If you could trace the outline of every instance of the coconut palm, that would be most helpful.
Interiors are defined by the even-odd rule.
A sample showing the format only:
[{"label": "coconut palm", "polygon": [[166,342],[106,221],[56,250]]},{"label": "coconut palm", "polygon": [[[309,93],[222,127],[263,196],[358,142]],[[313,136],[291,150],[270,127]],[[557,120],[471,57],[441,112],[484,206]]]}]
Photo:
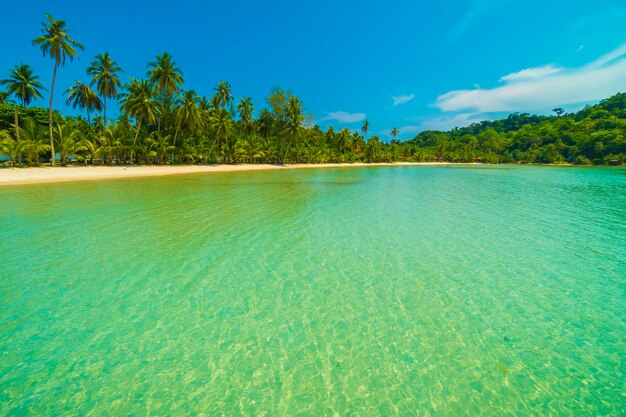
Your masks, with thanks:
[{"label": "coconut palm", "polygon": [[366,118],[366,121],[365,119],[361,128],[361,132],[363,133],[363,136],[365,136],[368,134],[369,130],[369,122]]},{"label": "coconut palm", "polygon": [[253,123],[254,105],[251,98],[247,97],[243,97],[240,101],[237,107],[241,120],[242,127],[242,131],[246,133],[251,133],[254,128]]},{"label": "coconut palm", "polygon": [[260,159],[264,157],[265,153],[263,149],[263,144],[260,139],[258,135],[248,135],[245,139],[241,139],[237,141],[236,148],[236,153],[243,157],[247,163],[253,163]]},{"label": "coconut palm", "polygon": [[233,97],[231,91],[231,87],[228,81],[220,81],[214,89],[216,92],[214,96],[215,100],[215,104],[219,107],[223,108],[232,103]]},{"label": "coconut palm", "polygon": [[21,127],[21,134],[24,141],[23,146],[23,151],[26,159],[29,165],[38,165],[40,156],[45,152],[50,149],[50,145],[46,144],[46,132],[44,127],[32,118],[26,118],[23,129]]},{"label": "coconut palm", "polygon": [[159,164],[165,163],[167,154],[177,149],[176,146],[170,145],[170,135],[165,135],[158,132],[153,132],[146,140],[146,144],[148,145],[151,156],[155,157],[155,161]]},{"label": "coconut palm", "polygon": [[107,51],[106,53],[96,55],[95,59],[90,65],[87,70],[88,75],[92,76],[91,86],[96,86],[96,90],[100,95],[102,100],[103,108],[104,125],[106,128],[107,122],[107,98],[113,99],[117,98],[122,87],[119,74],[123,70],[111,59],[110,55]]},{"label": "coconut palm", "polygon": [[183,76],[182,72],[173,59],[171,55],[165,52],[161,55],[156,57],[155,61],[148,62],[148,76],[150,81],[155,87],[156,92],[169,97],[180,89],[179,88],[183,83]]},{"label": "coconut palm", "polygon": [[[28,106],[32,101],[43,97],[41,91],[45,89],[39,80],[40,76],[35,75],[29,65],[25,64],[15,65],[8,78],[0,81],[0,85],[7,86],[7,97],[12,94],[22,106]],[[16,140],[20,142],[19,116],[17,106],[14,110],[15,126]]]},{"label": "coconut palm", "polygon": [[205,123],[205,110],[202,110],[198,105],[198,95],[192,90],[181,93],[178,99],[178,107],[176,111],[176,118],[177,124],[173,144],[176,145],[178,133],[180,129],[185,129],[191,133],[194,134],[203,128]]},{"label": "coconut palm", "polygon": [[122,99],[122,110],[128,113],[130,117],[135,118],[137,124],[136,131],[131,150],[131,154],[130,163],[133,164],[133,155],[136,145],[138,136],[143,123],[155,123],[159,111],[158,104],[154,98],[154,90],[152,86],[148,81],[133,79],[127,88],[128,92]]},{"label": "coconut palm", "polygon": [[293,141],[298,139],[302,129],[302,125],[304,118],[302,111],[302,103],[298,97],[290,96],[288,100],[287,113],[287,120],[285,128],[285,133],[288,139],[286,148],[283,159],[283,163],[285,163],[288,154]]},{"label": "coconut palm", "polygon": [[267,108],[263,108],[260,113],[257,121],[258,125],[258,130],[262,137],[268,139],[272,133],[273,121],[273,117],[271,113]]},{"label": "coconut palm", "polygon": [[392,140],[395,140],[396,137],[399,133],[398,129],[395,126],[391,132]]},{"label": "coconut palm", "polygon": [[17,162],[18,158],[21,153],[21,149],[24,144],[19,142],[11,136],[7,130],[0,130],[0,154],[3,155],[8,156],[10,160],[13,165]]},{"label": "coconut palm", "polygon": [[365,146],[365,155],[367,162],[372,162],[377,160],[379,156],[381,149],[381,144],[378,136],[374,136],[368,140]]},{"label": "coconut palm", "polygon": [[61,165],[66,166],[67,157],[73,154],[78,150],[77,146],[81,132],[75,124],[71,122],[67,122],[62,125],[57,124],[55,130],[56,143],[61,159]]},{"label": "coconut palm", "polygon": [[55,20],[50,14],[46,14],[48,22],[42,22],[42,35],[33,40],[33,45],[39,46],[43,53],[44,57],[48,55],[54,60],[54,67],[50,93],[49,118],[49,130],[51,161],[51,165],[55,166],[55,156],[53,136],[53,127],[52,120],[54,92],[57,70],[59,66],[64,66],[67,57],[71,61],[78,55],[77,50],[85,48],[80,43],[70,38],[69,31],[66,27],[66,22],[63,20]]},{"label": "coconut palm", "polygon": [[345,153],[349,152],[352,147],[352,135],[349,129],[345,128],[339,132],[338,140],[337,138],[337,144],[341,153]]},{"label": "coconut palm", "polygon": [[354,131],[352,135],[352,151],[356,153],[360,153],[362,150],[365,143],[364,141],[364,137],[360,135],[359,135],[358,131]]},{"label": "coconut palm", "polygon": [[[214,109],[209,118],[209,128],[212,133],[215,140],[214,144],[218,144],[218,152],[220,149],[226,149],[229,140],[232,136],[234,132],[234,126],[230,112],[222,108]],[[223,162],[226,162],[227,152],[223,153]]]},{"label": "coconut palm", "polygon": [[86,110],[88,123],[91,124],[90,117],[90,112],[94,110],[102,111],[102,102],[96,93],[87,85],[78,80],[75,80],[75,84],[67,89],[63,94],[67,94],[66,104],[70,105],[74,108],[80,108]]}]

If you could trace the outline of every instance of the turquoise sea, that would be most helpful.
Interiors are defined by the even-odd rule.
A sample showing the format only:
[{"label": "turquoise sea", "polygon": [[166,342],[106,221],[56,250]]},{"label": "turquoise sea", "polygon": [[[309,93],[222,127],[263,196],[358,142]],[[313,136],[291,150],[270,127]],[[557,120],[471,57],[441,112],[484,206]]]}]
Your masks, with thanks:
[{"label": "turquoise sea", "polygon": [[156,178],[3,187],[0,193],[0,416],[626,416],[626,169],[495,166],[426,166],[322,169],[202,174]]}]

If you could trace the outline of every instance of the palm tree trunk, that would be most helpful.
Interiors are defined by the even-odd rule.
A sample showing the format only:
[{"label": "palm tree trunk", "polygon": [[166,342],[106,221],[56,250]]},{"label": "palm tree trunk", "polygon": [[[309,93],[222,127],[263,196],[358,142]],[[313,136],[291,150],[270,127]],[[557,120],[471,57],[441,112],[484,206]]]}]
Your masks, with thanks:
[{"label": "palm tree trunk", "polygon": [[[176,145],[177,137],[179,130],[180,126],[180,122],[177,126],[175,133],[174,140],[173,139],[173,144],[174,148]],[[173,164],[174,154],[174,150],[172,150],[171,153],[171,164]]]},{"label": "palm tree trunk", "polygon": [[88,121],[88,124],[91,125],[90,118],[90,113],[88,109],[86,109]]},{"label": "palm tree trunk", "polygon": [[19,122],[19,117],[17,109],[17,106],[14,111],[15,128],[16,134],[16,139],[18,143],[20,141]]},{"label": "palm tree trunk", "polygon": [[285,164],[287,156],[288,155],[292,140],[291,134],[290,136],[285,153],[282,164]]},{"label": "palm tree trunk", "polygon": [[[19,119],[19,115],[16,106],[14,113],[15,122],[16,138],[16,147],[19,147],[20,138]],[[22,156],[20,152],[19,156],[19,160],[18,161],[21,166],[22,163]]]},{"label": "palm tree trunk", "polygon": [[103,107],[104,125],[105,130],[107,126],[106,109],[106,101],[107,97],[106,94],[102,97],[104,98],[103,103]]},{"label": "palm tree trunk", "polygon": [[58,58],[55,62],[52,80],[50,96],[49,113],[49,131],[51,151],[51,166],[55,166],[55,153],[53,137],[52,115],[53,107],[53,101],[56,75],[59,62]]},{"label": "palm tree trunk", "polygon": [[209,162],[209,158],[210,158],[214,148],[217,141],[217,139],[215,139],[212,144],[210,148],[206,158],[205,158],[207,165]]},{"label": "palm tree trunk", "polygon": [[142,123],[142,121],[139,121],[139,122],[136,133],[134,138],[133,145],[131,149],[130,159],[130,163],[132,166],[133,162],[133,157],[135,149],[136,143],[139,133]]}]

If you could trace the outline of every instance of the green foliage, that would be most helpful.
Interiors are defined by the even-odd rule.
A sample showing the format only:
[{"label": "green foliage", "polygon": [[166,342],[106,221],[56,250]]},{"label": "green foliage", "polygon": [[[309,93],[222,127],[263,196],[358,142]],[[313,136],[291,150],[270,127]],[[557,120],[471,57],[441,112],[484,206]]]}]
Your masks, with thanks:
[{"label": "green foliage", "polygon": [[[26,107],[4,103],[0,103],[0,130],[9,129],[13,129],[15,115],[14,114],[15,110],[17,109],[20,120],[28,118],[32,118],[38,123],[44,125],[48,125],[48,110],[40,107]],[[64,119],[60,112],[55,110],[53,113],[53,124],[63,123]]]},{"label": "green foliage", "polygon": [[553,109],[558,116],[540,116],[525,114],[511,114],[506,119],[476,123],[464,128],[458,128],[447,132],[429,131],[422,132],[408,142],[420,149],[415,155],[418,160],[426,160],[427,155],[437,154],[438,159],[453,162],[467,162],[478,161],[486,163],[536,163],[557,164],[570,163],[583,165],[594,164],[598,165],[603,164],[618,165],[623,164],[626,151],[626,94],[618,94],[593,106],[588,106],[576,113],[566,114],[559,108]]}]

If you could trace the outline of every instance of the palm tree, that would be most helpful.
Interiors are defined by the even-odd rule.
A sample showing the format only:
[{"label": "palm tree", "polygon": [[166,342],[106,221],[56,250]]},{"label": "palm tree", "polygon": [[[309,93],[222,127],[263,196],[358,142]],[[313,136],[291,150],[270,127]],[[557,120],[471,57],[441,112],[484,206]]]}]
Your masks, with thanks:
[{"label": "palm tree", "polygon": [[399,133],[398,129],[395,126],[391,132],[392,140],[395,140],[396,137]]},{"label": "palm tree", "polygon": [[169,120],[170,112],[173,100],[173,94],[177,92],[183,83],[183,76],[182,72],[173,59],[173,57],[166,52],[161,55],[156,56],[155,61],[148,62],[148,70],[147,75],[150,82],[155,86],[155,93],[161,105],[161,111],[160,116],[157,120],[157,130],[160,131],[165,119]]},{"label": "palm tree", "polygon": [[365,119],[361,128],[361,132],[362,132],[364,137],[368,134],[369,130],[369,122],[366,118],[366,121]]},{"label": "palm tree", "polygon": [[38,165],[40,156],[42,154],[49,149],[49,145],[45,143],[46,135],[45,129],[41,124],[37,123],[35,119],[31,118],[26,118],[25,121],[24,126],[21,130],[22,136],[24,139],[23,150],[29,165]]},{"label": "palm tree", "polygon": [[217,107],[221,107],[223,108],[232,103],[233,97],[231,91],[231,87],[228,81],[220,81],[214,89],[216,92],[215,96],[214,96]]},{"label": "palm tree", "polygon": [[136,131],[131,150],[131,155],[130,162],[132,165],[134,151],[139,133],[143,123],[154,123],[158,114],[158,104],[154,98],[154,90],[152,86],[148,81],[133,79],[127,89],[129,91],[122,100],[122,110],[126,112],[137,121]]},{"label": "palm tree", "polygon": [[[222,149],[225,149],[229,139],[233,136],[234,128],[231,113],[222,108],[214,110],[209,118],[209,127],[215,139],[214,143],[221,144]],[[223,153],[223,162],[226,162],[227,153]]]},{"label": "palm tree", "polygon": [[347,128],[343,128],[339,133],[337,144],[341,153],[347,153],[352,147],[353,142],[352,141],[352,135],[349,129]]},{"label": "palm tree", "polygon": [[302,112],[302,103],[297,96],[290,96],[288,100],[287,113],[287,121],[285,131],[288,141],[282,162],[285,163],[290,148],[293,141],[299,137],[302,127],[302,123],[304,119]]},{"label": "palm tree", "polygon": [[165,163],[167,153],[176,150],[176,146],[170,145],[169,141],[170,139],[170,135],[164,135],[158,132],[153,132],[146,140],[147,145],[148,143],[151,155],[155,157],[158,164],[162,164]]},{"label": "palm tree", "polygon": [[90,117],[90,112],[94,110],[102,111],[102,102],[96,93],[87,85],[78,80],[75,80],[75,84],[67,89],[63,94],[67,94],[66,104],[70,105],[74,108],[78,107],[86,110],[88,123],[91,124]]},{"label": "palm tree", "polygon": [[354,153],[360,153],[362,150],[365,142],[364,141],[364,137],[360,135],[359,135],[358,131],[354,131],[352,135],[352,149]]},{"label": "palm tree", "polygon": [[92,76],[91,86],[96,86],[96,89],[102,98],[103,106],[104,125],[106,128],[107,122],[107,98],[113,99],[117,98],[122,87],[120,80],[119,73],[123,70],[111,59],[110,55],[107,51],[106,53],[96,55],[95,59],[90,65],[87,70],[88,75]]},{"label": "palm tree", "polygon": [[21,152],[23,145],[19,143],[11,136],[7,130],[0,130],[0,154],[5,155],[9,157],[13,165],[16,163]]},{"label": "palm tree", "polygon": [[380,152],[381,146],[378,136],[374,136],[368,140],[365,146],[365,155],[368,162],[376,161]]},{"label": "palm tree", "polygon": [[204,111],[198,105],[198,96],[192,89],[181,94],[178,100],[178,108],[176,112],[177,127],[175,132],[173,144],[176,145],[177,137],[180,129],[182,128],[186,129],[192,133],[194,133],[203,128],[205,122]]},{"label": "palm tree", "polygon": [[183,76],[182,72],[173,59],[174,58],[165,51],[162,55],[156,56],[156,60],[148,63],[148,76],[150,81],[155,87],[157,93],[161,93],[168,97],[179,90],[179,88],[183,83]]},{"label": "palm tree", "polygon": [[79,141],[80,131],[73,122],[67,122],[62,125],[57,124],[55,131],[59,153],[61,158],[61,165],[66,166],[66,161],[68,156],[74,154],[77,150],[77,144]]},{"label": "palm tree", "polygon": [[267,108],[263,108],[260,113],[257,121],[258,125],[259,132],[265,139],[269,138],[272,132],[273,124],[273,117],[271,113]]},{"label": "palm tree", "polygon": [[69,31],[66,27],[66,22],[63,20],[55,20],[51,15],[47,13],[48,23],[42,22],[42,35],[33,40],[33,45],[39,46],[43,53],[44,57],[48,55],[54,60],[54,67],[50,93],[49,118],[49,131],[51,159],[51,165],[55,166],[55,154],[53,136],[53,129],[52,118],[54,90],[58,65],[64,66],[66,58],[68,56],[71,62],[78,54],[76,49],[84,49],[82,44],[70,38]]},{"label": "palm tree", "polygon": [[[7,95],[11,95],[15,96],[22,106],[28,106],[32,101],[43,97],[40,91],[45,89],[39,79],[40,77],[35,75],[29,65],[25,64],[15,65],[8,79],[1,80],[0,85],[7,86]],[[20,139],[19,119],[17,106],[14,111],[15,123],[16,139],[19,143]]]},{"label": "palm tree", "polygon": [[9,100],[9,93],[4,91],[0,91],[0,104],[3,104],[8,102]]},{"label": "palm tree", "polygon": [[246,133],[250,133],[253,129],[253,123],[254,105],[251,98],[247,97],[243,97],[240,101],[237,107],[241,120],[242,126],[242,130]]}]

